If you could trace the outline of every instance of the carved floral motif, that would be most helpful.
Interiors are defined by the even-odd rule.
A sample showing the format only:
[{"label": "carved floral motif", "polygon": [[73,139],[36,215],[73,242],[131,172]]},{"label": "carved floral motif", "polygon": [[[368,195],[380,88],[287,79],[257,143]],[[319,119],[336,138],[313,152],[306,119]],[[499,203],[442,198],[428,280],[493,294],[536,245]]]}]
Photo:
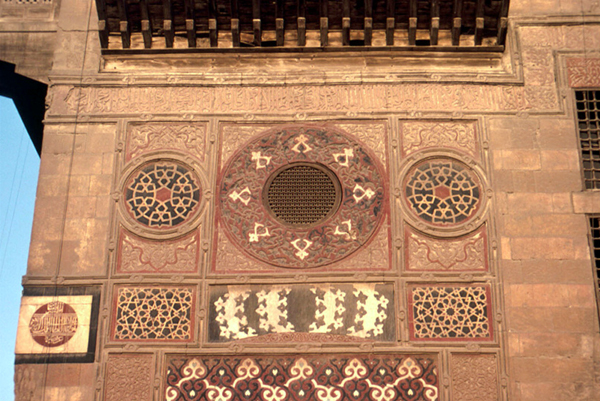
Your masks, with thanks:
[{"label": "carved floral motif", "polygon": [[436,361],[432,357],[416,355],[371,355],[367,356],[351,355],[306,355],[301,357],[287,356],[252,357],[216,357],[196,356],[172,357],[168,360],[165,391],[165,401],[219,400],[224,401],[242,400],[271,401],[295,400],[334,401],[366,400],[387,401],[397,400],[437,401],[439,392]]},{"label": "carved floral motif", "polygon": [[109,355],[106,366],[105,383],[105,401],[146,401],[151,399],[153,386],[153,361],[152,355]]},{"label": "carved floral motif", "polygon": [[174,150],[193,155],[201,161],[204,160],[206,130],[207,128],[205,123],[184,123],[167,122],[163,123],[134,123],[129,125],[127,131],[127,136],[125,153],[127,161],[146,153],[158,150],[162,151],[169,150]]},{"label": "carved floral motif", "polygon": [[574,88],[579,88],[596,87],[600,86],[600,58],[567,58],[567,70],[570,86]]},{"label": "carved floral motif", "polygon": [[195,272],[198,268],[199,246],[199,232],[195,231],[189,235],[169,241],[156,241],[142,238],[134,235],[123,229],[122,228],[119,238],[117,273],[156,273]]},{"label": "carved floral motif", "polygon": [[402,151],[404,157],[416,152],[431,148],[452,148],[460,151],[474,158],[478,158],[478,140],[474,122],[439,122],[417,121],[403,121],[401,125]]},{"label": "carved floral motif", "polygon": [[453,399],[464,401],[494,401],[498,400],[498,377],[496,355],[492,354],[453,354],[451,360],[451,372],[453,391]]},{"label": "carved floral motif", "polygon": [[405,231],[405,258],[407,271],[487,271],[487,238],[485,226],[474,232],[462,237],[449,239],[441,239],[425,236],[407,227]]}]

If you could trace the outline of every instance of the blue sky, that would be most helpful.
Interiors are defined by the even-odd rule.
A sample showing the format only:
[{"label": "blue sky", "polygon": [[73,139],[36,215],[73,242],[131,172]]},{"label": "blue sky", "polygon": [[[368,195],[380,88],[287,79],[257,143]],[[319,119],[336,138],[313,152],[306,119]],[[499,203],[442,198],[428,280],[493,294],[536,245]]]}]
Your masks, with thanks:
[{"label": "blue sky", "polygon": [[39,166],[39,158],[16,109],[11,99],[0,96],[0,186],[2,190],[0,197],[0,301],[2,307],[2,324],[0,324],[0,386],[3,400],[8,400],[13,393],[14,359],[14,348],[22,286],[21,279],[26,270]]}]

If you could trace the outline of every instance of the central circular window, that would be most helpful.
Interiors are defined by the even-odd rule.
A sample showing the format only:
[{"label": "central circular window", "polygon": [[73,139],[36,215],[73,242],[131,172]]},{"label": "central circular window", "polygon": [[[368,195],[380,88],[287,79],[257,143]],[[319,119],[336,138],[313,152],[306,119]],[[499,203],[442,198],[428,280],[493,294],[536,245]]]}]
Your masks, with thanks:
[{"label": "central circular window", "polygon": [[272,215],[279,221],[292,226],[309,226],[322,221],[335,213],[339,206],[341,198],[339,181],[333,172],[321,165],[309,163],[300,163],[286,166],[274,172],[266,184],[265,191],[265,202]]}]

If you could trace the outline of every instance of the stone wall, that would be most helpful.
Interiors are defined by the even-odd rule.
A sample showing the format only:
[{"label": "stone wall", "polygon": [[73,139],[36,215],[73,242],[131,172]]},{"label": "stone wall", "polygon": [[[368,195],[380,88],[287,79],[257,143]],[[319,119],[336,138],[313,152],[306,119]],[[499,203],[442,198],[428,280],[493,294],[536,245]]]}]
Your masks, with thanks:
[{"label": "stone wall", "polygon": [[[600,28],[595,17],[599,2],[538,2],[513,0],[507,51],[501,56],[470,55],[446,68],[443,55],[410,58],[358,55],[361,65],[350,69],[342,58],[313,57],[318,70],[310,69],[310,57],[265,56],[260,68],[243,59],[160,56],[150,65],[146,57],[100,57],[93,15],[85,3],[67,12],[62,3],[55,51],[31,249],[25,288],[67,289],[90,286],[98,289],[98,307],[88,313],[96,336],[87,349],[92,361],[67,357],[59,363],[42,364],[55,356],[31,351],[16,367],[17,399],[94,399],[171,400],[185,394],[191,399],[214,396],[288,399],[293,392],[300,399],[336,399],[414,397],[425,400],[593,400],[599,392],[600,335],[586,214],[600,213],[598,191],[583,191],[572,89],[598,86]],[[323,166],[337,178],[343,199],[336,213],[309,229],[288,226],[273,217],[260,194],[273,173],[291,162]],[[152,213],[139,205],[149,201],[168,209],[176,191],[182,203],[177,213]],[[159,183],[167,173],[178,177],[179,187]],[[418,194],[424,189],[437,206],[431,208]],[[149,196],[139,183],[152,182],[157,189]],[[548,9],[557,12],[551,19],[537,18]],[[59,296],[87,296],[72,290]],[[450,196],[460,186],[460,201]]]}]

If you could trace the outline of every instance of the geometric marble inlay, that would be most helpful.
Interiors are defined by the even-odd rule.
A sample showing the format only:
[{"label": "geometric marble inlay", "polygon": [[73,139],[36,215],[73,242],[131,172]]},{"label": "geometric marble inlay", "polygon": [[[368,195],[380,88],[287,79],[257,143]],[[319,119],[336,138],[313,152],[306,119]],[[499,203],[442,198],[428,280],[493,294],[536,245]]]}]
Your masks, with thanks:
[{"label": "geometric marble inlay", "polygon": [[207,400],[231,401],[236,400],[272,401],[304,400],[317,401],[341,401],[374,400],[379,401],[408,400],[437,401],[439,396],[437,360],[433,357],[425,355],[399,355],[393,354],[347,355],[335,355],[269,356],[262,357],[234,356],[221,357],[192,355],[170,357],[167,361],[164,401]]},{"label": "geometric marble inlay", "polygon": [[451,373],[453,393],[453,399],[464,401],[494,401],[498,400],[498,377],[497,358],[495,354],[452,354],[451,361]]},{"label": "geometric marble inlay", "polygon": [[198,268],[200,234],[197,229],[188,235],[171,240],[152,240],[136,236],[125,229],[121,229],[117,254],[117,273],[173,273],[196,272]]},{"label": "geometric marble inlay", "polygon": [[492,325],[490,321],[491,311],[490,286],[485,284],[479,285],[462,286],[456,285],[415,285],[409,287],[408,301],[409,307],[409,318],[410,322],[409,329],[411,340],[457,341],[491,341],[493,337]]},{"label": "geometric marble inlay", "polygon": [[119,341],[176,341],[188,342],[193,340],[195,292],[192,288],[184,287],[119,287],[115,293],[114,306],[112,320],[112,339]]},{"label": "geometric marble inlay", "polygon": [[[349,342],[351,338],[390,341],[395,341],[393,285],[374,283],[340,284],[323,283],[308,285],[238,286],[215,286],[211,288],[210,303],[209,338],[210,342],[223,342],[265,336],[262,342],[285,341],[290,336],[275,336],[284,333],[306,333],[302,337],[305,341],[316,342],[323,341],[323,335],[334,335],[338,337],[332,340]],[[342,339],[346,335],[350,339]]]},{"label": "geometric marble inlay", "polygon": [[138,223],[145,227],[159,230],[173,228],[193,218],[199,210],[201,195],[200,180],[193,171],[174,161],[153,161],[146,164],[136,170],[127,180],[123,191],[125,208],[129,215]]},{"label": "geometric marble inlay", "polygon": [[85,295],[81,296],[26,296],[22,298],[15,354],[36,354],[87,353],[88,347],[92,302],[92,295]]},{"label": "geometric marble inlay", "polygon": [[240,148],[223,167],[219,184],[218,222],[230,240],[245,254],[271,266],[291,268],[311,268],[328,265],[348,257],[368,242],[378,230],[386,214],[385,177],[383,168],[367,148],[356,140],[334,129],[306,126],[295,126],[280,129],[255,138]]},{"label": "geometric marble inlay", "polygon": [[411,168],[404,181],[405,194],[410,211],[421,220],[435,226],[453,226],[467,221],[475,215],[481,203],[482,188],[478,178],[468,166],[455,160],[447,158],[435,158],[422,161]]},{"label": "geometric marble inlay", "polygon": [[487,237],[485,224],[483,226],[474,232],[464,236],[444,239],[428,237],[406,226],[405,231],[405,249],[406,271],[487,271]]}]

